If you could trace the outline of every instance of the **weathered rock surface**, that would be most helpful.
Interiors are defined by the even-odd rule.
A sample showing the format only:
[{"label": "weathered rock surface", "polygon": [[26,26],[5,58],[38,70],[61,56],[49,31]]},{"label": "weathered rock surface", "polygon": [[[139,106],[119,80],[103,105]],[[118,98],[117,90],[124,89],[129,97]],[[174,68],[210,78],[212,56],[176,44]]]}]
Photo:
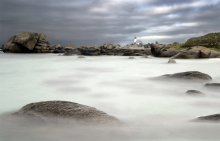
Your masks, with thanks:
[{"label": "weathered rock surface", "polygon": [[202,116],[197,118],[196,121],[206,121],[219,122],[220,120],[220,114],[212,114],[214,115]]},{"label": "weathered rock surface", "polygon": [[117,123],[120,121],[114,117],[107,114],[92,107],[87,106],[71,102],[63,101],[44,101],[46,102],[42,102],[32,103],[27,105],[23,107],[17,112],[14,114],[16,115],[24,117],[45,120],[52,118],[56,118],[60,119],[65,118],[80,121],[92,123]]},{"label": "weathered rock surface", "polygon": [[158,57],[171,57],[177,54],[179,51],[172,47],[166,46],[167,45],[152,44],[151,47],[151,52],[153,56]]},{"label": "weathered rock surface", "polygon": [[212,79],[211,76],[210,76],[207,74],[201,72],[195,71],[186,71],[188,72],[183,72],[172,74],[167,74],[160,77],[160,78],[171,79],[175,79],[190,80],[204,80],[202,81],[207,80],[205,81],[210,80]]},{"label": "weathered rock surface", "polygon": [[187,93],[185,94],[192,95],[203,95],[205,94],[200,91],[196,90],[189,90],[185,92]]},{"label": "weathered rock surface", "polygon": [[10,38],[3,46],[3,50],[4,52],[17,53],[50,53],[51,51],[49,43],[47,40],[47,36],[45,34],[41,33],[23,32],[22,32]]},{"label": "weathered rock surface", "polygon": [[173,58],[184,59],[190,59],[205,58],[219,58],[220,56],[220,52],[215,51],[211,50],[208,48],[200,46],[194,46],[196,47],[191,47],[185,50],[179,52],[177,55],[173,56]]}]

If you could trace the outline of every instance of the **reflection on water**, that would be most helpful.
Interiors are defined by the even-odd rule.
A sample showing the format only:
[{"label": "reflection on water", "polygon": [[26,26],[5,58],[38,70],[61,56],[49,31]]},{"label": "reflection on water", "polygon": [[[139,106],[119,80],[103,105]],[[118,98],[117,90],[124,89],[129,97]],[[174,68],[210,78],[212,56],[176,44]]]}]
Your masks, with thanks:
[{"label": "reflection on water", "polygon": [[[45,55],[39,54],[27,54],[23,55],[13,54],[1,54],[0,85],[0,114],[2,115],[0,119],[0,140],[7,141],[35,141],[43,140],[47,141],[60,140],[66,141],[73,140],[87,141],[88,140],[101,140],[105,141],[116,140],[128,140],[137,141],[141,140],[176,141],[196,141],[219,140],[219,124],[213,123],[194,123],[189,120],[204,115],[219,113],[220,97],[218,91],[207,89],[203,87],[204,83],[189,83],[177,81],[153,81],[150,78],[164,74],[195,70],[210,74],[214,78],[213,82],[220,82],[220,73],[218,67],[220,64],[220,59],[188,60],[177,60],[177,64],[167,64],[168,59],[148,58],[135,57],[136,59],[131,60],[126,57],[103,56],[97,57],[88,57],[80,59],[75,56],[67,57],[49,54]],[[89,126],[74,124],[65,121],[59,122],[42,124],[14,119],[8,118],[6,113],[12,112],[29,103],[34,102],[43,101],[46,100],[64,100],[76,102],[86,105],[92,106],[118,118],[123,121],[125,125],[118,127]],[[206,96],[196,97],[185,94],[186,90],[195,89],[204,92]]]}]

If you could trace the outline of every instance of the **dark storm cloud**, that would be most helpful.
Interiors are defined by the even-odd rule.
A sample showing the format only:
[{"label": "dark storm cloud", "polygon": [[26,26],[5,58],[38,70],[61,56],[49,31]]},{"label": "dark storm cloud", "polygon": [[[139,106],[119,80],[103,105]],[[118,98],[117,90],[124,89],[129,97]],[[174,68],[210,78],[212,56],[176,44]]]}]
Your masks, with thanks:
[{"label": "dark storm cloud", "polygon": [[12,35],[23,31],[44,32],[48,34],[49,38],[52,43],[63,43],[68,44],[72,43],[77,44],[98,44],[108,42],[121,43],[131,41],[134,36],[142,37],[143,41],[152,42],[156,40],[165,42],[178,41],[183,41],[187,38],[203,34],[208,32],[219,31],[218,23],[220,22],[219,14],[220,12],[219,0],[188,0],[184,1],[174,0],[73,0],[75,1],[67,0],[0,0],[0,27],[1,37],[0,42],[4,42]]}]

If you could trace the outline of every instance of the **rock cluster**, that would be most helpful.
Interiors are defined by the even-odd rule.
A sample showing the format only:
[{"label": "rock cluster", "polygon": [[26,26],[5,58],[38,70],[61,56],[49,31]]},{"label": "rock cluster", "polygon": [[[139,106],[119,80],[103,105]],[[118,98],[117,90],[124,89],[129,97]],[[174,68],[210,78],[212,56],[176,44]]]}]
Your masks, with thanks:
[{"label": "rock cluster", "polygon": [[70,55],[72,51],[72,55],[76,54],[80,55],[91,56],[108,55],[123,56],[142,56],[151,55],[150,49],[148,48],[132,46],[133,45],[122,47],[119,45],[107,44],[103,44],[105,45],[97,46],[82,46],[78,48],[74,49],[73,48],[71,52],[70,50],[68,54],[67,52],[64,53]]},{"label": "rock cluster", "polygon": [[215,51],[210,49],[206,47],[200,46],[196,46],[180,50],[173,47],[167,46],[165,45],[153,44],[151,45],[151,49],[152,55],[154,55],[156,57],[171,57],[175,59],[190,59],[207,58],[220,58],[220,52]]},{"label": "rock cluster", "polygon": [[185,50],[181,51],[176,55],[172,58],[185,59],[190,59],[205,58],[219,58],[220,56],[220,52],[219,52],[212,50],[211,50],[208,48],[200,46],[194,46],[196,47],[191,47]]}]

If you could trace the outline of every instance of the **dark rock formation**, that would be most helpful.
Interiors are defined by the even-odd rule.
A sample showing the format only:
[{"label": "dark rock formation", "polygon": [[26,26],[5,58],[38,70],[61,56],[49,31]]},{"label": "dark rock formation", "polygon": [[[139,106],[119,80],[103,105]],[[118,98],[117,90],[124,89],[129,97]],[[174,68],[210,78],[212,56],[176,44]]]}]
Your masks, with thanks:
[{"label": "dark rock formation", "polygon": [[206,121],[219,122],[220,120],[220,114],[212,114],[214,115],[202,116],[197,118],[196,121]]},{"label": "dark rock formation", "polygon": [[160,77],[160,78],[171,79],[175,79],[190,80],[210,80],[212,79],[211,76],[210,76],[207,74],[196,71],[186,71],[188,72],[184,72],[172,74],[167,74]]},{"label": "dark rock formation", "polygon": [[158,57],[171,57],[175,55],[179,52],[178,50],[172,47],[166,46],[167,45],[152,44],[151,47],[151,52],[153,56]]},{"label": "dark rock formation", "polygon": [[17,112],[14,114],[16,115],[29,118],[36,119],[46,120],[51,118],[55,118],[62,119],[62,118],[69,119],[73,119],[79,121],[87,122],[92,123],[116,123],[120,122],[116,118],[109,115],[92,107],[87,106],[71,102],[63,101],[46,101],[44,102],[31,103],[23,107]]},{"label": "dark rock formation", "polygon": [[220,52],[214,51],[209,49],[205,47],[199,46],[194,46],[196,47],[192,47],[179,52],[177,55],[173,56],[173,58],[186,59],[190,59],[205,58],[219,58],[220,56]]},{"label": "dark rock formation", "polygon": [[185,94],[194,95],[203,95],[205,94],[200,91],[196,90],[189,90],[185,92],[187,93]]},{"label": "dark rock formation", "polygon": [[10,38],[3,46],[3,50],[4,52],[17,53],[50,53],[51,51],[49,44],[49,43],[45,34],[41,33],[23,32]]}]

